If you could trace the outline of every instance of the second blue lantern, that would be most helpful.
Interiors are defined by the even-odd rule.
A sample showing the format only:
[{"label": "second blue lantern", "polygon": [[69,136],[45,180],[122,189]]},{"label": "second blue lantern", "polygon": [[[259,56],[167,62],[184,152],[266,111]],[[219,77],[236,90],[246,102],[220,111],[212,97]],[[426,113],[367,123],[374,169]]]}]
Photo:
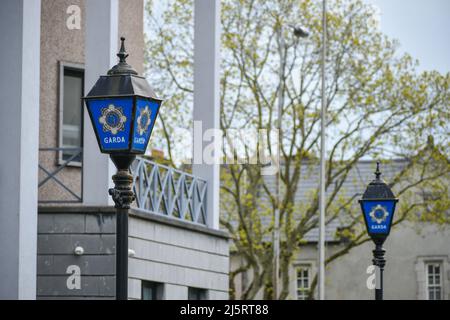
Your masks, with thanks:
[{"label": "second blue lantern", "polygon": [[367,188],[363,195],[361,200],[359,200],[363,214],[368,234],[372,239],[376,243],[382,244],[389,235],[394,216],[396,204],[398,200],[394,195],[392,191],[386,183],[380,178],[381,174],[379,167],[379,163],[377,163],[377,168],[375,173],[376,177],[367,187]]}]

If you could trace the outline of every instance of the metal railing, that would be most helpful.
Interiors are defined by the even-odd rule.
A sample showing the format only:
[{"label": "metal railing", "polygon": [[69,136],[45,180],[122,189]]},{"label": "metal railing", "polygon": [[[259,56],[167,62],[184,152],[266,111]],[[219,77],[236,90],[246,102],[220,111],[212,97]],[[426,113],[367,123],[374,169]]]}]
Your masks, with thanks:
[{"label": "metal railing", "polygon": [[[81,160],[83,149],[81,148],[40,148],[38,152],[57,152],[56,157],[50,162],[55,164],[54,169],[46,169],[39,161],[38,167],[44,174],[44,178],[39,181],[38,188],[42,188],[46,184],[51,181],[56,183],[61,188],[71,195],[72,199],[62,200],[64,199],[55,199],[39,200],[38,203],[78,203],[82,202],[82,198],[83,192],[82,188],[83,182],[83,176]],[[72,189],[59,178],[56,176],[69,166],[79,167],[80,173],[80,192],[78,193]]]},{"label": "metal railing", "polygon": [[[136,196],[136,200],[133,206],[145,212],[163,215],[185,221],[205,225],[207,221],[206,203],[207,181],[183,171],[159,164],[141,157],[137,157],[131,168],[133,179],[133,190]],[[40,148],[39,152],[56,152],[57,156],[49,162],[56,165],[51,169],[45,168],[43,164],[39,163],[39,170],[45,173],[37,185],[40,189],[51,181],[64,190],[72,197],[68,200],[58,199],[51,199],[39,200],[39,203],[78,203],[82,202],[83,169],[79,159],[81,159],[83,148]],[[69,166],[79,167],[80,173],[80,191],[79,194],[63,181],[62,177],[58,176]]]},{"label": "metal railing", "polygon": [[131,169],[133,177],[133,190],[136,196],[135,206],[139,209],[151,213],[155,213],[182,220],[205,225],[207,220],[206,203],[207,182],[206,181],[191,174],[138,157],[133,164]]}]

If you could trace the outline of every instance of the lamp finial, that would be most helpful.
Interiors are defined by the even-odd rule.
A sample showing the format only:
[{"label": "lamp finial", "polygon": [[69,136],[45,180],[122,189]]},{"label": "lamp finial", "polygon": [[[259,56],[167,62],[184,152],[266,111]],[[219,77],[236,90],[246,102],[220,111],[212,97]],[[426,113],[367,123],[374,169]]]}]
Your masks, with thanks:
[{"label": "lamp finial", "polygon": [[130,55],[126,52],[124,43],[126,38],[122,36],[120,39],[121,41],[121,45],[120,50],[117,54],[117,57],[119,57],[119,63],[112,68],[108,71],[108,75],[122,75],[131,74],[135,75],[139,74],[126,62],[126,58]]},{"label": "lamp finial", "polygon": [[125,37],[121,37],[120,39],[121,41],[121,45],[119,53],[117,53],[117,55],[119,58],[120,59],[119,62],[125,63],[128,56],[127,52],[126,52],[124,43],[125,41]]},{"label": "lamp finial", "polygon": [[380,177],[382,173],[381,174],[380,167],[380,161],[377,161],[377,165],[375,173],[376,176],[376,180],[380,180]]}]

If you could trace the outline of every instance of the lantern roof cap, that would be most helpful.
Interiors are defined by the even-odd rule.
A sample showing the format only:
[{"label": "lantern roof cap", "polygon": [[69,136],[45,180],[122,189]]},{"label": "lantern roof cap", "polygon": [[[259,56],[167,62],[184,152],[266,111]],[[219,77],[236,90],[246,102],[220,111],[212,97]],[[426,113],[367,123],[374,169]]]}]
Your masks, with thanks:
[{"label": "lantern roof cap", "polygon": [[119,59],[119,63],[114,66],[108,71],[108,75],[118,75],[129,74],[138,75],[137,71],[132,68],[126,61],[126,58],[130,55],[126,52],[124,43],[125,41],[125,37],[121,37],[121,44],[120,51],[116,54]]},{"label": "lantern roof cap", "polygon": [[380,200],[384,199],[388,200],[389,199],[395,199],[395,196],[390,188],[381,177],[382,174],[380,170],[380,163],[378,160],[376,170],[374,173],[376,178],[370,182],[365,191],[362,198],[364,200],[376,199]]},{"label": "lantern roof cap", "polygon": [[132,75],[109,75],[100,77],[85,98],[98,98],[128,96],[140,96],[157,100],[159,100],[151,87],[146,80],[146,79],[140,76]]},{"label": "lantern roof cap", "polygon": [[144,77],[138,75],[138,74],[126,61],[128,54],[125,49],[125,45],[124,44],[125,38],[121,36],[121,47],[119,52],[117,55],[119,58],[119,63],[110,69],[106,75],[100,76],[95,84],[85,98],[89,99],[94,98],[122,97],[131,96],[140,96],[146,98],[151,98],[155,100],[162,100],[157,98],[155,93]]}]

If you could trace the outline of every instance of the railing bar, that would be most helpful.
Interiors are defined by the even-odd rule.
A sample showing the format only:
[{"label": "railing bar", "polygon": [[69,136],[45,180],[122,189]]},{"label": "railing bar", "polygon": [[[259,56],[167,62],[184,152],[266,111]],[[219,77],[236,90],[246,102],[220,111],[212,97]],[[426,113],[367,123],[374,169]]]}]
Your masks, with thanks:
[{"label": "railing bar", "polygon": [[[156,163],[152,161],[146,159],[142,159],[142,161],[150,164],[167,170],[171,168],[171,167],[164,165]],[[206,182],[206,180],[196,176],[180,170],[172,168],[172,170],[185,175],[192,178],[195,178],[204,182]]]},{"label": "railing bar", "polygon": [[181,174],[179,180],[179,187],[178,185],[179,190],[178,190],[180,195],[179,198],[178,202],[179,212],[179,216],[181,216],[184,209],[185,201],[184,184],[185,186],[185,175]]},{"label": "railing bar", "polygon": [[[141,166],[140,175],[140,180],[141,180],[146,183],[146,186],[144,190],[140,190],[141,205],[144,210],[148,199],[148,197],[147,196],[151,187],[151,181],[148,175],[147,170],[148,170],[146,165],[142,161],[143,165]],[[153,204],[150,198],[149,202],[149,206]]]},{"label": "railing bar", "polygon": [[183,219],[186,214],[186,210],[190,208],[191,208],[191,214],[193,209],[192,200],[192,196],[194,184],[194,180],[191,184],[187,193],[187,206],[185,208],[184,212],[182,214]]},{"label": "railing bar", "polygon": [[180,202],[180,183],[182,179],[181,178],[181,177],[177,180],[176,187],[174,183],[173,186],[175,193],[171,203],[172,213],[173,215],[173,210],[175,206],[175,203],[177,203],[178,211],[181,212],[180,205],[179,200]]},{"label": "railing bar", "polygon": [[153,202],[152,206],[153,211],[158,211],[156,205],[157,207],[157,188],[158,174],[159,176],[158,170],[159,170],[157,166],[154,166],[152,169],[153,174],[152,178],[153,194],[152,193]]},{"label": "railing bar", "polygon": [[140,160],[138,166],[136,173],[137,171],[137,175],[135,176],[139,176],[139,196],[135,197],[140,200],[139,201],[138,207],[141,202],[142,197],[143,185],[144,181],[143,176],[145,176],[140,173],[143,172],[142,163]]},{"label": "railing bar", "polygon": [[161,181],[161,176],[159,180],[159,184],[161,191],[161,193],[158,200],[158,209],[160,208],[161,202],[163,202],[164,200],[166,214],[169,214],[169,212],[167,212],[167,206],[165,194],[164,190],[167,183],[168,175],[168,171],[164,177],[163,181]]},{"label": "railing bar", "polygon": [[142,167],[142,174],[144,179],[146,183],[145,191],[141,191],[140,195],[142,200],[141,203],[143,209],[147,208],[146,207],[147,202],[148,202],[149,210],[153,209],[154,207],[154,203],[152,197],[148,197],[152,185],[154,173],[154,167],[152,167],[149,177],[147,170],[148,172],[147,166],[144,164]]},{"label": "railing bar", "polygon": [[[206,190],[207,192],[206,184],[203,188],[203,189],[200,196],[200,200],[199,213],[200,211],[204,219],[204,220],[206,224],[206,218],[205,214],[206,214],[205,202]],[[198,220],[198,212],[197,214],[197,222]]]},{"label": "railing bar", "polygon": [[198,197],[198,206],[196,206],[194,216],[195,221],[198,221],[199,211],[200,211],[202,207],[201,203],[201,198],[199,189],[199,185],[200,184],[196,183],[196,187],[195,189],[196,193],[196,197]]},{"label": "railing bar", "polygon": [[172,170],[171,170],[167,172],[168,176],[167,179],[168,179],[166,187],[166,194],[165,198],[166,208],[168,212],[168,215],[172,215],[171,204],[172,190],[171,192],[172,184],[172,178],[173,180],[172,174]]}]

